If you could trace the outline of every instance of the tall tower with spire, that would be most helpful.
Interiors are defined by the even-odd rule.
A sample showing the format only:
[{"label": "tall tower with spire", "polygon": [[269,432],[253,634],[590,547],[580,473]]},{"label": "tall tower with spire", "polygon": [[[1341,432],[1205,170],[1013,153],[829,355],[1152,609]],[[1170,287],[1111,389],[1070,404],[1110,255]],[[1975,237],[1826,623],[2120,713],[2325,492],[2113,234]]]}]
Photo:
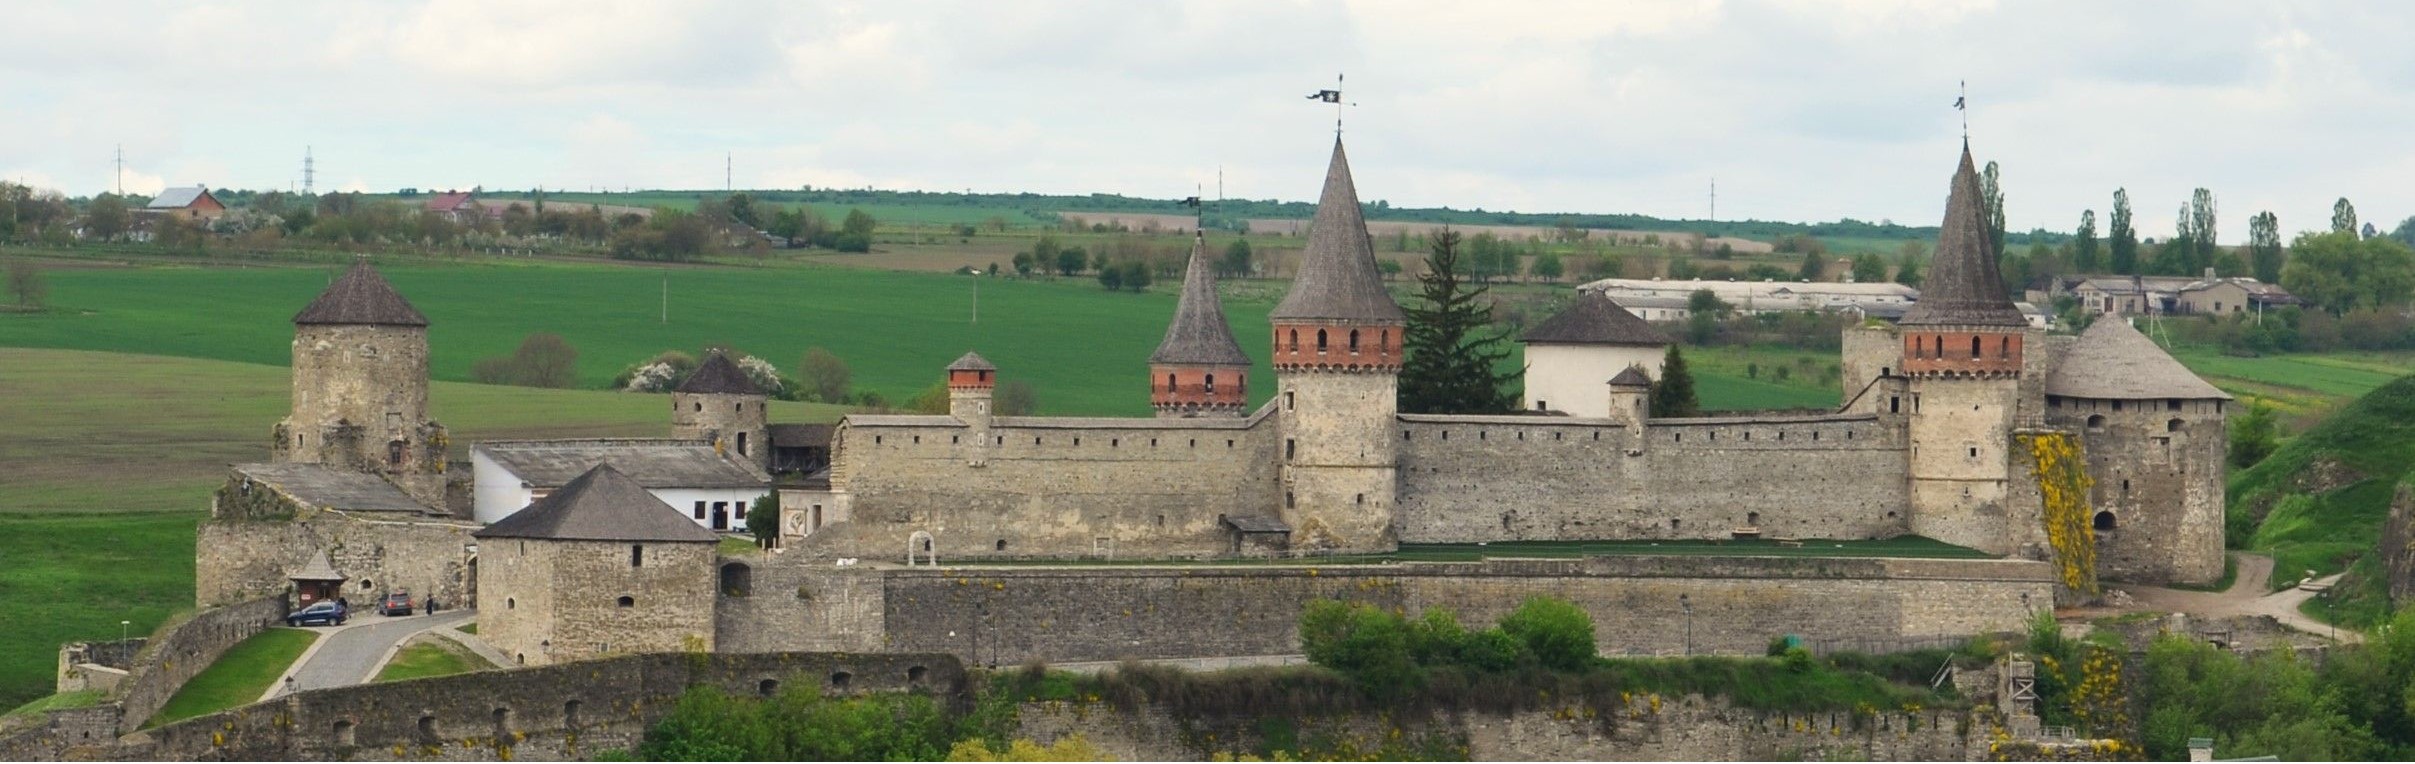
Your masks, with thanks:
[{"label": "tall tower with spire", "polygon": [[275,427],[271,461],[316,464],[380,475],[430,507],[443,507],[448,443],[445,428],[428,417],[428,320],[364,261],[357,263],[293,318],[295,338],[292,344],[292,397],[290,415]]},{"label": "tall tower with spire", "polygon": [[1937,251],[1920,298],[1900,322],[1903,372],[1909,379],[1912,408],[1909,424],[1912,452],[1910,459],[1911,532],[1999,554],[2013,551],[2006,502],[2012,468],[2009,434],[2015,424],[2026,347],[2032,338],[2029,324],[2010,299],[2002,280],[1982,198],[1981,184],[1966,140],[1951,184]]},{"label": "tall tower with spire", "polygon": [[1313,552],[1367,552],[1394,549],[1395,440],[1397,377],[1403,358],[1405,317],[1382,284],[1343,145],[1337,136],[1309,237],[1291,289],[1270,315],[1283,447],[1282,516],[1293,530],[1292,549]]},{"label": "tall tower with spire", "polygon": [[1225,318],[1202,231],[1197,234],[1175,314],[1160,345],[1150,357],[1151,402],[1159,417],[1243,416],[1247,408],[1247,374],[1251,361],[1240,349]]}]

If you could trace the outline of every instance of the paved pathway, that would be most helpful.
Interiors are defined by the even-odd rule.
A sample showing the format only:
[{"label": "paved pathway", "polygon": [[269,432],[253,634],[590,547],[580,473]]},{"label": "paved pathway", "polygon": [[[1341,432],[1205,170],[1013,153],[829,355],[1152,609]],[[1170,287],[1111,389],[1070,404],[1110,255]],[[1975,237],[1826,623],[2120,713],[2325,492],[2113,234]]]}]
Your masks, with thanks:
[{"label": "paved pathway", "polygon": [[433,628],[450,628],[472,619],[476,611],[464,609],[423,616],[390,617],[368,614],[358,616],[345,626],[323,629],[319,639],[286,675],[290,682],[281,681],[268,691],[268,697],[282,695],[290,689],[295,691],[355,685],[369,681],[372,672],[380,667],[399,644],[413,635]]},{"label": "paved pathway", "polygon": [[[2157,612],[2183,612],[2204,617],[2271,616],[2286,626],[2311,634],[2329,637],[2348,642],[2360,641],[2361,636],[2353,631],[2339,632],[2329,625],[2304,616],[2297,608],[2316,594],[2296,587],[2268,593],[2265,588],[2274,564],[2270,556],[2238,553],[2236,578],[2230,588],[2221,592],[2206,592],[2146,586],[2118,586],[2133,597],[2135,604],[2123,610]],[[2315,580],[2319,584],[2330,585],[2341,577],[2335,575]]]}]

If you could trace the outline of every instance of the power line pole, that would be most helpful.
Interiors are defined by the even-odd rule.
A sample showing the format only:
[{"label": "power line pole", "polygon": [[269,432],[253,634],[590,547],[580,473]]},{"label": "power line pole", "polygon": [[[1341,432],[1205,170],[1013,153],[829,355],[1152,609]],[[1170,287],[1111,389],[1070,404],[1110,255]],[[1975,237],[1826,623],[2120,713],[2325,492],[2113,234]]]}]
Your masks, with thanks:
[{"label": "power line pole", "polygon": [[115,162],[116,170],[116,193],[120,196],[124,196],[123,183],[123,153],[122,143],[117,145]]},{"label": "power line pole", "polygon": [[1709,192],[1709,222],[1716,222],[1716,180],[1714,176],[1710,181]]},{"label": "power line pole", "polygon": [[305,159],[303,165],[303,174],[302,193],[307,196],[315,193],[315,162],[311,146],[306,145]]},{"label": "power line pole", "polygon": [[734,153],[725,153],[725,193],[729,192],[734,190],[734,175],[732,170]]}]

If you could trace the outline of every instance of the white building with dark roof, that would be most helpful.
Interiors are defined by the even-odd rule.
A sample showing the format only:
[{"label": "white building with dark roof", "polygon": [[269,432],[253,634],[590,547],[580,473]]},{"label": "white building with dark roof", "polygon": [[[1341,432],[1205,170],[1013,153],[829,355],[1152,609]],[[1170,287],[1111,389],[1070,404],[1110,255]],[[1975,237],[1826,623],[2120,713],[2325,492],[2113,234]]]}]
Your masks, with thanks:
[{"label": "white building with dark roof", "polygon": [[1600,292],[1580,291],[1573,304],[1525,332],[1519,339],[1524,347],[1525,371],[1521,407],[1527,410],[1564,412],[1576,417],[1605,418],[1612,414],[1609,381],[1629,368],[1640,368],[1648,379],[1658,379],[1671,338]]},{"label": "white building with dark roof", "polygon": [[561,440],[485,441],[471,448],[475,518],[481,522],[495,523],[557,490],[598,465],[609,464],[697,526],[716,531],[744,530],[749,506],[771,490],[772,478],[750,463],[727,457],[708,442],[676,439],[573,439]]}]

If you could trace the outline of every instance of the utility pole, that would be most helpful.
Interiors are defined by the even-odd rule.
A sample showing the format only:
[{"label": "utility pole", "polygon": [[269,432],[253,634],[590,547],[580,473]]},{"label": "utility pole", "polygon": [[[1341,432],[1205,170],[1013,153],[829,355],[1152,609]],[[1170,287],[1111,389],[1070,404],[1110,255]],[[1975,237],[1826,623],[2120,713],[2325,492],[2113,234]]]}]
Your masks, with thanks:
[{"label": "utility pole", "polygon": [[666,265],[663,271],[662,281],[661,302],[661,323],[667,325],[667,302],[668,298],[667,279],[668,269]]},{"label": "utility pole", "polygon": [[115,163],[116,167],[116,193],[120,196],[124,196],[123,183],[123,153],[122,143],[117,146]]},{"label": "utility pole", "polygon": [[305,159],[303,165],[303,174],[302,193],[306,196],[313,195],[315,191],[315,162],[311,146],[306,145]]},{"label": "utility pole", "polygon": [[733,162],[734,153],[725,153],[725,193],[729,192],[734,190],[734,183]]},{"label": "utility pole", "polygon": [[1716,222],[1716,180],[1714,176],[1710,181],[1709,192],[1709,214],[1708,219],[1712,222]]}]

